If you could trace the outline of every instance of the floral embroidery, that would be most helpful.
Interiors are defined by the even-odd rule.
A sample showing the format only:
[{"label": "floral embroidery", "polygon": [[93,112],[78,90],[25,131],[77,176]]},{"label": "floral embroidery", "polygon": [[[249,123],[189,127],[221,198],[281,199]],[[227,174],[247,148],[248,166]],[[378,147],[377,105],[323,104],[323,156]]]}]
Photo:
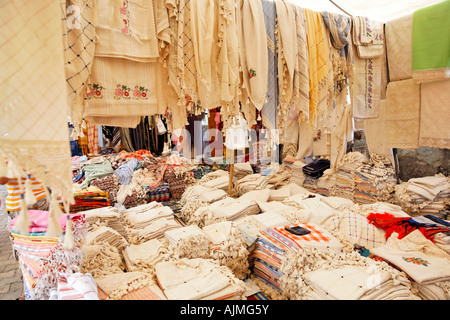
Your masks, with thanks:
[{"label": "floral embroidery", "polygon": [[142,86],[135,86],[135,88],[133,92],[133,99],[140,99],[147,100],[148,98],[147,92],[149,91],[148,89]]},{"label": "floral embroidery", "polygon": [[256,76],[256,71],[255,70],[251,68],[249,71],[249,77],[250,79],[255,76]]},{"label": "floral embroidery", "polygon": [[103,98],[103,94],[102,90],[104,89],[106,89],[98,84],[88,84],[86,88],[86,97],[89,99],[95,98],[99,98],[99,99]]},{"label": "floral embroidery", "polygon": [[120,12],[122,20],[124,25],[122,29],[121,30],[122,33],[126,34],[131,35],[131,30],[129,25],[130,19],[129,21],[130,16],[130,12],[128,8],[128,0],[124,0],[120,9]]},{"label": "floral embroidery", "polygon": [[315,137],[313,139],[314,142],[316,142],[320,140],[321,140],[322,134],[321,130],[318,130]]},{"label": "floral embroidery", "polygon": [[373,86],[374,76],[373,71],[374,73],[373,66],[373,60],[371,59],[366,59],[365,73],[366,79],[366,105],[368,108],[372,108],[373,104]]},{"label": "floral embroidery", "polygon": [[125,85],[118,84],[116,89],[115,92],[114,98],[117,99],[130,99],[130,91],[131,89]]},{"label": "floral embroidery", "polygon": [[430,262],[426,261],[428,260],[423,260],[422,258],[410,257],[402,257],[402,258],[404,261],[412,263],[418,265],[422,265],[427,267]]}]

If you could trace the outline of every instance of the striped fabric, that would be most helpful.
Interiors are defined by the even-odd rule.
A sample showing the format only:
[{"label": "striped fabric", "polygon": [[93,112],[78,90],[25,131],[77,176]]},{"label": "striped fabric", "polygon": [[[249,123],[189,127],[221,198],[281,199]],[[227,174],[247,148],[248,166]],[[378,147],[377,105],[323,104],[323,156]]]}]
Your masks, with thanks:
[{"label": "striped fabric", "polygon": [[[21,177],[21,183],[24,191],[21,193],[18,179],[12,179],[7,183],[7,187],[8,195],[5,201],[7,211],[19,211],[21,208],[21,195],[24,195],[26,179]],[[37,201],[38,200],[42,199],[47,196],[45,189],[41,182],[37,180],[34,176],[30,175],[29,176],[30,181],[31,179],[32,189]]]},{"label": "striped fabric", "polygon": [[75,273],[68,275],[60,275],[57,286],[58,296],[58,300],[99,300],[98,291],[96,283],[90,274]]}]

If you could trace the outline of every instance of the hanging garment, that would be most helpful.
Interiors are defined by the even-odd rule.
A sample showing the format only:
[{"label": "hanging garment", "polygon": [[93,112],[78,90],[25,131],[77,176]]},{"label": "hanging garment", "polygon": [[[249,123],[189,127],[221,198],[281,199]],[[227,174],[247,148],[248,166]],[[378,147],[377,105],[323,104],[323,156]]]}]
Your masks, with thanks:
[{"label": "hanging garment", "polygon": [[88,152],[91,154],[97,154],[99,151],[99,147],[98,130],[97,125],[93,125],[88,122],[87,125],[87,132],[88,148]]},{"label": "hanging garment", "polygon": [[443,80],[450,78],[450,61],[449,57],[450,47],[450,37],[447,36],[450,32],[450,22],[448,18],[450,11],[450,2],[446,1],[414,11],[413,15],[412,30],[412,76],[415,81],[420,82]]},{"label": "hanging garment", "polygon": [[92,66],[95,49],[95,42],[97,19],[97,9],[94,0],[84,1],[82,6],[78,5],[78,1],[67,0],[62,0],[60,4],[61,5],[64,55],[64,62],[67,90],[68,103],[70,107],[70,111],[69,115],[72,122],[79,125],[82,123],[83,110],[84,106],[85,91]]},{"label": "hanging garment", "polygon": [[450,133],[448,129],[450,118],[449,106],[448,106],[450,99],[450,80],[441,80],[443,81],[438,81],[423,83],[420,86],[420,121],[419,144],[421,146],[449,149],[450,143]]},{"label": "hanging garment", "polygon": [[0,77],[1,82],[4,86],[4,93],[0,108],[0,154],[10,161],[9,165],[16,173],[12,178],[16,178],[25,170],[33,173],[35,177],[66,201],[73,201],[72,188],[71,155],[67,122],[68,110],[63,106],[67,106],[66,83],[64,64],[60,3],[52,1],[41,1],[30,3],[26,1],[16,1],[12,2],[2,2],[0,6],[0,17],[4,24],[0,32],[0,36],[3,47],[0,53],[0,60],[3,67]]},{"label": "hanging garment", "polygon": [[328,53],[325,35],[325,30],[323,30],[321,21],[322,17],[320,13],[313,11],[309,9],[305,9],[307,24],[308,61],[309,79],[309,120],[311,125],[316,117],[316,110],[318,105],[319,93],[319,87],[324,85],[326,82],[326,78],[328,74]]},{"label": "hanging garment", "polygon": [[386,135],[387,145],[391,148],[413,149],[418,148],[419,144],[420,105],[421,101],[420,94],[420,89],[421,85],[410,79],[407,80],[389,82],[387,89],[386,100]]},{"label": "hanging garment", "polygon": [[389,72],[389,77],[390,81],[395,81],[408,79],[412,77],[412,33],[413,15],[411,14],[392,20],[386,22],[385,29],[386,52],[387,56]]}]

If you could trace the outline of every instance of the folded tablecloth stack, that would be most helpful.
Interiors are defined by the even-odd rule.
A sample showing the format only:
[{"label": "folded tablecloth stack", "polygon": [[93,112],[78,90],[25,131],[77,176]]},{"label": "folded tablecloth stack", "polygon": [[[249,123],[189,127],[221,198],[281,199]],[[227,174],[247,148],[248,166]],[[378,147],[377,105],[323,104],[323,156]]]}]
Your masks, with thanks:
[{"label": "folded tablecloth stack", "polygon": [[185,258],[177,261],[161,262],[155,266],[157,280],[165,295],[170,300],[208,300],[243,299],[245,288],[244,282],[235,277],[229,268],[221,265],[211,259],[187,259]]},{"label": "folded tablecloth stack", "polygon": [[132,244],[124,248],[122,252],[125,263],[126,269],[129,272],[136,271],[140,271],[148,273],[154,276],[154,268],[157,263],[161,261],[165,261],[170,259],[170,251],[166,242],[157,239],[153,239],[137,245]]},{"label": "folded tablecloth stack", "polygon": [[154,203],[158,205],[156,205],[152,208],[147,209],[143,211],[129,211],[129,209],[122,212],[123,217],[125,218],[131,228],[136,229],[142,229],[148,226],[154,221],[158,219],[165,218],[169,218],[173,217],[173,212],[171,208],[160,204],[157,202]]},{"label": "folded tablecloth stack", "polygon": [[[387,240],[385,245],[371,250],[372,254],[388,262],[404,272],[415,282],[419,284],[418,288],[426,290],[428,287],[431,291],[433,286],[429,287],[429,285],[445,286],[447,282],[447,290],[442,292],[446,300],[450,298],[450,293],[448,290],[448,281],[450,281],[450,256],[425,237],[420,230],[415,230],[406,236],[400,239],[397,233],[393,233]],[[425,291],[424,295],[426,298],[427,294]]]},{"label": "folded tablecloth stack", "polygon": [[413,178],[405,182],[395,186],[395,200],[408,214],[415,215],[436,214],[440,211],[446,209],[450,204],[450,179],[441,174],[436,174],[438,175],[418,178]]},{"label": "folded tablecloth stack", "polygon": [[121,235],[115,230],[109,227],[105,226],[101,226],[91,231],[86,234],[85,241],[85,245],[91,245],[96,244],[107,243],[121,250],[128,245],[128,241]]},{"label": "folded tablecloth stack", "polygon": [[165,238],[169,241],[169,244],[173,250],[175,256],[181,258],[209,258],[209,242],[208,238],[202,230],[196,225],[190,225],[188,226],[169,230],[164,233]]},{"label": "folded tablecloth stack", "polygon": [[227,266],[237,278],[242,279],[249,273],[249,260],[248,262],[249,253],[246,247],[241,231],[237,228],[235,224],[230,221],[216,223],[206,226],[202,229],[210,243],[210,258],[218,261],[220,265]]},{"label": "folded tablecloth stack", "polygon": [[366,267],[358,266],[351,266],[347,265],[336,269],[320,269],[304,274],[305,283],[311,288],[305,294],[305,300],[411,300],[411,291],[405,286],[395,280],[389,272],[382,270],[375,272]]},{"label": "folded tablecloth stack", "polygon": [[118,175],[112,174],[104,177],[95,179],[90,182],[90,186],[95,186],[97,187],[103,191],[108,193],[108,200],[110,201],[110,205],[114,205],[116,203],[117,199],[117,193],[119,189]]},{"label": "folded tablecloth stack", "polygon": [[130,235],[130,243],[135,244],[140,244],[149,240],[156,239],[164,238],[164,233],[167,231],[182,227],[182,224],[175,220],[173,216],[169,217],[164,217],[153,220],[149,225],[142,229],[129,229]]},{"label": "folded tablecloth stack", "polygon": [[147,201],[151,202],[156,201],[166,201],[170,199],[170,187],[168,183],[164,181],[161,185],[154,187],[148,186],[144,187],[144,190],[147,196]]},{"label": "folded tablecloth stack", "polygon": [[330,169],[326,169],[324,173],[318,180],[316,186],[316,190],[315,192],[321,195],[326,196],[333,196],[335,193],[336,178],[334,174],[332,174]]},{"label": "folded tablecloth stack", "polygon": [[294,183],[300,186],[303,186],[305,176],[303,172],[303,168],[306,164],[300,161],[296,161],[292,164],[291,168],[292,174],[290,180],[291,183]]},{"label": "folded tablecloth stack", "polygon": [[97,187],[93,186],[88,187],[74,192],[74,197],[75,203],[70,205],[70,213],[74,213],[91,209],[110,206],[110,202],[108,198],[108,192],[103,191]]},{"label": "folded tablecloth stack", "polygon": [[79,213],[84,215],[86,223],[87,223],[88,231],[92,231],[96,227],[104,225],[111,228],[115,230],[122,236],[126,239],[128,238],[128,234],[126,229],[122,221],[121,215],[117,208],[116,208],[110,206],[106,207],[88,210]]},{"label": "folded tablecloth stack", "polygon": [[264,176],[260,174],[251,174],[253,175],[248,175],[245,177],[239,180],[235,183],[235,190],[237,195],[240,196],[250,191],[255,190],[260,190],[265,189],[268,184],[268,182],[270,178],[268,176]]},{"label": "folded tablecloth stack", "polygon": [[238,180],[242,179],[243,178],[248,175],[253,174],[253,169],[249,162],[245,162],[247,163],[238,163],[234,164],[234,177]]}]

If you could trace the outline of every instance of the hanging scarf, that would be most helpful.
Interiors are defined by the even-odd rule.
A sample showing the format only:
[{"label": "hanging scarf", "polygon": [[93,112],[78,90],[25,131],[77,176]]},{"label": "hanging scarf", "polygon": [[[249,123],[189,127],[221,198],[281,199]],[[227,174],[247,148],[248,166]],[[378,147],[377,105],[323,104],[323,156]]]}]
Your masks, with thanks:
[{"label": "hanging scarf", "polygon": [[264,16],[267,37],[268,63],[267,95],[267,100],[262,109],[262,119],[263,125],[271,129],[275,129],[276,125],[276,120],[278,101],[278,67],[277,44],[275,36],[275,26],[277,17],[275,3],[270,0],[262,0],[262,4]]},{"label": "hanging scarf", "polygon": [[316,110],[318,105],[319,93],[319,87],[325,84],[328,73],[328,55],[327,44],[324,31],[321,22],[322,17],[320,13],[313,11],[309,9],[305,9],[307,24],[308,57],[309,75],[309,114],[310,124],[312,124],[316,117]]}]

